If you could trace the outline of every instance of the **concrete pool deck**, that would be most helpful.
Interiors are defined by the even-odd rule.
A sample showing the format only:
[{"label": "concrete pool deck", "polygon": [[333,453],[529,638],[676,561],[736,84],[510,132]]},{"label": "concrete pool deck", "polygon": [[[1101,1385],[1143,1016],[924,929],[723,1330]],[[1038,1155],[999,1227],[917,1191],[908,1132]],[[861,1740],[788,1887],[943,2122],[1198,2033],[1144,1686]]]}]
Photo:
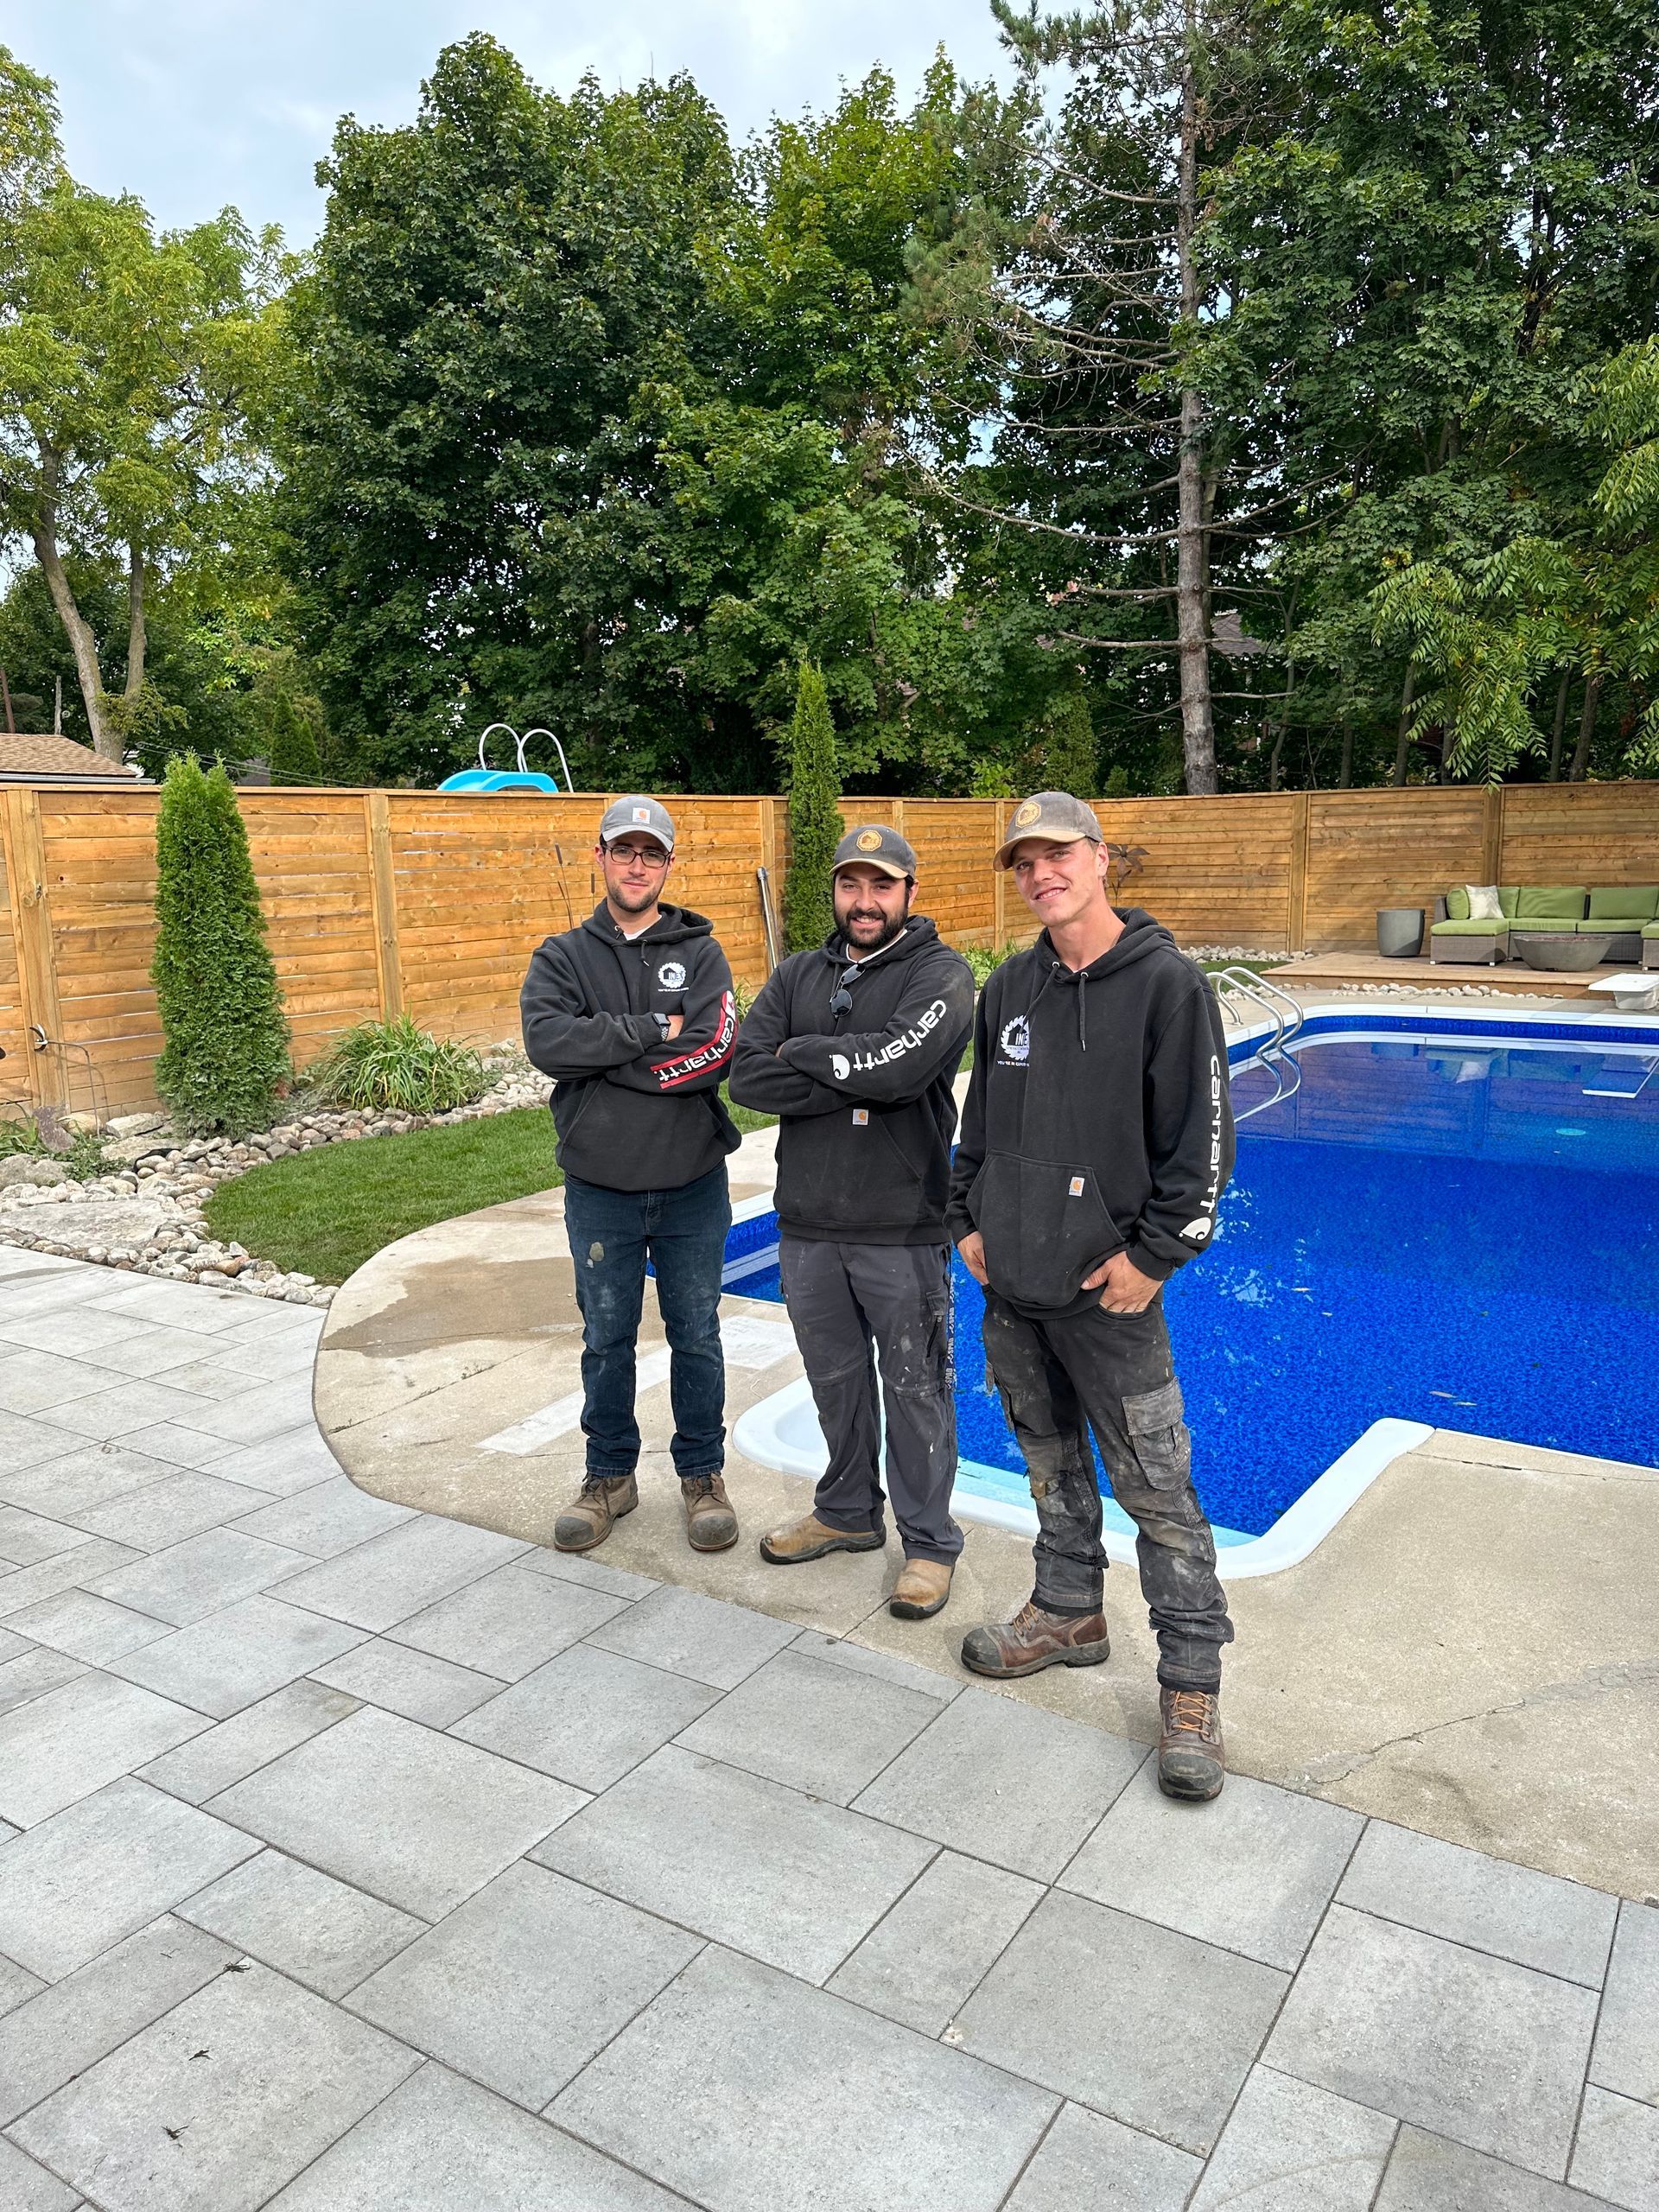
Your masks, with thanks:
[{"label": "concrete pool deck", "polygon": [[[1440,1430],[1387,1470],[1303,1564],[1230,1591],[1238,1642],[1228,1656],[1224,1713],[1235,1770],[1521,1864],[1648,1900],[1659,1891],[1659,1583],[1636,1563],[1659,1556],[1659,1471]],[[580,1334],[557,1191],[435,1226],[379,1253],[337,1296],[324,1330],[315,1378],[318,1420],[348,1474],[371,1494],[543,1544],[582,1473],[582,1440],[575,1422]],[[969,1681],[956,1655],[966,1627],[1010,1614],[1030,1592],[1029,1548],[1023,1539],[972,1524],[950,1606],[932,1623],[900,1624],[884,1610],[898,1548],[780,1570],[760,1560],[754,1541],[772,1523],[806,1507],[810,1485],[732,1454],[727,1477],[745,1532],[733,1552],[702,1558],[685,1546],[668,1452],[667,1389],[660,1381],[640,1393],[642,1507],[616,1529],[599,1559]],[[1115,1651],[1100,1669],[1052,1671],[997,1693],[1144,1745],[1156,1731],[1152,1643],[1133,1573],[1116,1568],[1107,1587]],[[728,1297],[728,1421],[802,1371],[779,1306]],[[737,1194],[769,1185],[772,1131],[749,1136],[732,1165]],[[642,1356],[662,1341],[648,1285]]]}]

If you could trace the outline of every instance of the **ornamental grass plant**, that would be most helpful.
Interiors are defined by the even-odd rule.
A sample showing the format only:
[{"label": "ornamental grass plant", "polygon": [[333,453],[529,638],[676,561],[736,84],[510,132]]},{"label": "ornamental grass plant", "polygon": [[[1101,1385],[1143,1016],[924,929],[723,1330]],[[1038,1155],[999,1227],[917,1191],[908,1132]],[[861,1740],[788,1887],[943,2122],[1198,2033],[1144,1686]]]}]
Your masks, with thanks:
[{"label": "ornamental grass plant", "polygon": [[488,1088],[489,1079],[478,1051],[456,1042],[434,1039],[405,1014],[390,1021],[365,1023],[345,1033],[310,1075],[318,1096],[328,1104],[364,1111],[397,1111],[423,1115],[441,1114],[476,1100]]}]

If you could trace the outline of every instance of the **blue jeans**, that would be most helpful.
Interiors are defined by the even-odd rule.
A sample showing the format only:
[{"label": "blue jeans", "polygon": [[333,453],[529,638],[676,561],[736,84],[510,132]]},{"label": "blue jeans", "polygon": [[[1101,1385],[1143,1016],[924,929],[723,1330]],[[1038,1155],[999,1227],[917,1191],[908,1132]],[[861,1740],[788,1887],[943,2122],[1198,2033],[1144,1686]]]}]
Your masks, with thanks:
[{"label": "blue jeans", "polygon": [[680,1189],[653,1192],[620,1192],[565,1178],[565,1217],[584,1329],[582,1365],[588,1475],[611,1478],[632,1472],[638,1462],[641,1441],[635,1414],[636,1355],[647,1258],[655,1270],[658,1305],[670,1350],[670,1389],[675,1427],[671,1452],[680,1478],[719,1473],[723,1466],[724,1367],[718,1319],[725,1244],[732,1217],[725,1163]]}]

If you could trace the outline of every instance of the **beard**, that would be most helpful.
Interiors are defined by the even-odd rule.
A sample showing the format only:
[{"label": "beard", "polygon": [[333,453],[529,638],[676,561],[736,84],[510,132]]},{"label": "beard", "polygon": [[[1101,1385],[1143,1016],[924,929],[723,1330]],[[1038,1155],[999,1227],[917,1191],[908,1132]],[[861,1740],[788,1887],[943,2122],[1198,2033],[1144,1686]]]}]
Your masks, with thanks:
[{"label": "beard", "polygon": [[[891,918],[878,912],[849,915],[840,920],[839,925],[843,942],[851,949],[866,957],[878,951],[894,941],[907,925],[907,912]],[[855,918],[861,925],[874,920],[881,925],[874,935],[853,936],[853,926]]]},{"label": "beard", "polygon": [[615,884],[607,883],[607,896],[618,908],[630,914],[643,912],[658,901],[658,888],[653,882],[639,888],[632,887],[625,880],[619,880]]}]

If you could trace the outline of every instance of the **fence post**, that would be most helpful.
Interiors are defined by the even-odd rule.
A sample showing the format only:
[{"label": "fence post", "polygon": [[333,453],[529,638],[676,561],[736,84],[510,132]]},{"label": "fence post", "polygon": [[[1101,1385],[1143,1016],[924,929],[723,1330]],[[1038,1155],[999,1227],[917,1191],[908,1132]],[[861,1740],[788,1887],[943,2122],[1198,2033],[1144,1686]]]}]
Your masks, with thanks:
[{"label": "fence post", "polygon": [[397,1019],[404,1011],[395,878],[390,835],[389,798],[382,789],[365,792],[365,826],[371,867],[372,902],[381,1017],[385,1022]]},{"label": "fence post", "polygon": [[1293,803],[1287,887],[1287,951],[1294,953],[1305,950],[1306,889],[1309,823],[1309,794],[1304,790],[1293,795]]},{"label": "fence post", "polygon": [[1499,882],[1502,862],[1504,786],[1489,785],[1484,791],[1482,884],[1495,885]]},{"label": "fence post", "polygon": [[[998,868],[994,871],[993,882],[994,901],[994,950],[1000,950],[1007,941],[1007,873]],[[1010,801],[997,799],[991,802],[995,837],[994,850],[1000,848],[1006,836]]]},{"label": "fence post", "polygon": [[[17,959],[22,1017],[26,1032],[38,1031],[56,1044],[60,1039],[60,1012],[54,957],[42,836],[36,791],[29,787],[13,787],[3,793],[3,830],[10,918]],[[59,1053],[35,1050],[36,1038],[28,1035],[26,1071],[30,1094],[35,1104],[63,1108],[67,1103],[63,1063]]]}]

